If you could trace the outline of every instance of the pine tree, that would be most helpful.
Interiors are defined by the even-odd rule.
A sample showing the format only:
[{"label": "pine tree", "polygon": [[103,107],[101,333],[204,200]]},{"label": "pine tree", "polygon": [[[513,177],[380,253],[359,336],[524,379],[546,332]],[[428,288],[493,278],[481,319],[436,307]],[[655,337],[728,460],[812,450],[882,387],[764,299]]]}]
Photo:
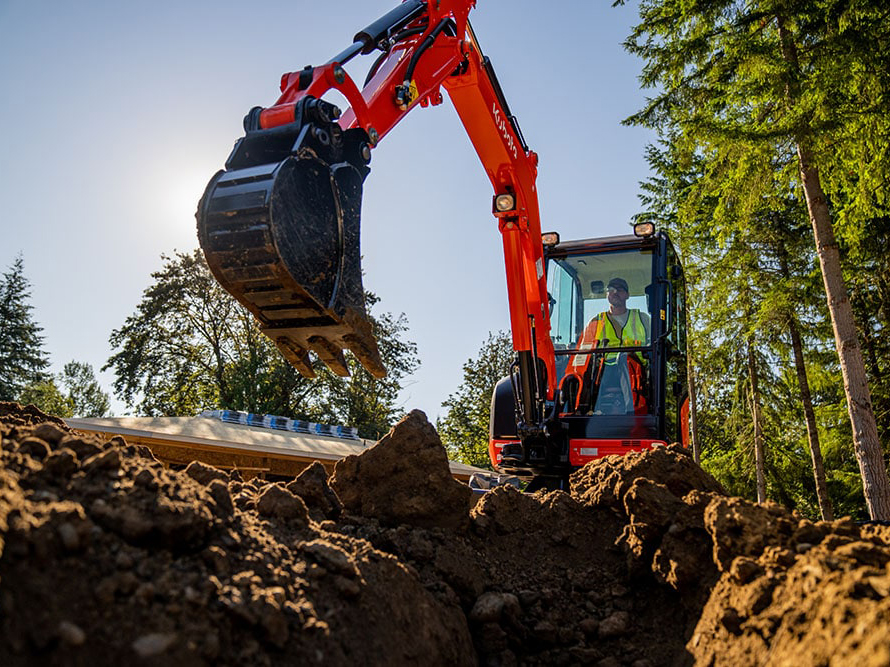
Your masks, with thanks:
[{"label": "pine tree", "polygon": [[42,329],[32,318],[29,289],[30,285],[24,274],[23,260],[20,254],[0,281],[0,400],[10,401],[19,400],[21,392],[26,386],[38,384],[49,379],[44,370],[49,366],[49,360],[42,347],[43,342]]},{"label": "pine tree", "polygon": [[[832,515],[813,398],[805,363],[805,345],[824,348],[830,339],[822,335],[822,327],[814,326],[826,318],[816,283],[812,278],[814,255],[803,204],[780,190],[764,198],[764,188],[757,188],[759,196],[750,204],[730,190],[726,195],[722,171],[702,151],[682,161],[676,151],[680,142],[664,141],[661,148],[649,146],[647,158],[656,175],[642,185],[645,211],[636,217],[669,229],[686,266],[690,308],[690,359],[696,362],[697,381],[702,385],[703,417],[697,431],[707,431],[712,442],[702,463],[731,487],[744,494],[750,492],[748,481],[737,487],[724,477],[729,470],[736,481],[746,480],[751,439],[757,495],[764,498],[766,483],[772,497],[802,508],[810,516],[816,503],[823,519]],[[815,496],[805,476],[789,467],[805,465],[798,442],[803,436],[800,413],[804,416],[807,447],[811,454]],[[762,409],[764,401],[753,400],[763,387],[771,393],[769,410]],[[754,359],[736,344],[745,331]],[[747,313],[735,312],[734,307],[749,301],[751,308]],[[748,388],[737,386],[742,373],[747,378]],[[768,161],[758,168],[768,176],[771,168]],[[753,392],[754,378],[766,377]],[[772,442],[770,451],[762,446]]]},{"label": "pine tree", "polygon": [[[662,90],[631,122],[648,125],[680,139],[690,153],[701,152],[725,174],[718,191],[725,202],[761,199],[776,188],[803,193],[813,230],[845,390],[853,439],[871,517],[890,520],[890,480],[886,473],[854,317],[843,278],[835,227],[839,220],[847,234],[866,234],[865,221],[886,212],[890,199],[886,183],[890,167],[890,128],[885,90],[890,82],[887,65],[890,33],[885,4],[871,1],[814,4],[795,0],[759,0],[743,3],[732,0],[676,2],[645,0],[640,5],[641,20],[626,46],[646,60],[642,82]],[[772,177],[758,184],[749,179],[752,159],[765,159]]]}]

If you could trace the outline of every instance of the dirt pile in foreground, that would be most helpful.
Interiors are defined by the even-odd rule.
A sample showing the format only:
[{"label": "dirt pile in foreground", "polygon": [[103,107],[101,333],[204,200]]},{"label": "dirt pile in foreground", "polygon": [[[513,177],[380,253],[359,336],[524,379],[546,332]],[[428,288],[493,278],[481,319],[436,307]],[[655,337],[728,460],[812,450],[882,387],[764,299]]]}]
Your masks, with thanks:
[{"label": "dirt pile in foreground", "polygon": [[0,403],[0,664],[135,664],[186,665],[387,664],[470,665],[555,664],[624,665],[887,664],[890,660],[890,551],[886,529],[860,527],[851,522],[811,523],[774,505],[760,506],[730,497],[681,450],[673,448],[604,459],[575,473],[571,493],[523,495],[509,486],[475,497],[450,477],[440,442],[423,414],[415,411],[367,453],[341,461],[330,479],[315,465],[288,484],[248,481],[198,463],[181,472],[167,470],[144,448],[84,437],[21,408]]}]

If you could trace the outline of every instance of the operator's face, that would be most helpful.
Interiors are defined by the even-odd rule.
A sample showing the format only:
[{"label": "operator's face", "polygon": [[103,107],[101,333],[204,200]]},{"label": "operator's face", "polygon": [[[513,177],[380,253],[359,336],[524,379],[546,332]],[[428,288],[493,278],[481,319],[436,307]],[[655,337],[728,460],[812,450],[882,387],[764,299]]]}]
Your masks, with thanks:
[{"label": "operator's face", "polygon": [[624,307],[629,297],[629,295],[627,291],[619,287],[610,286],[607,290],[607,297],[610,304],[619,307]]}]

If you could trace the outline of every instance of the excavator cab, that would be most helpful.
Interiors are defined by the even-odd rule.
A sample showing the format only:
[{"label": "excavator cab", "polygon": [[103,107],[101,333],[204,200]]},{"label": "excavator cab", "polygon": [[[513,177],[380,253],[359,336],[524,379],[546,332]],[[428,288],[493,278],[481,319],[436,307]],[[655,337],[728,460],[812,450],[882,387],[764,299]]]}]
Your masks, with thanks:
[{"label": "excavator cab", "polygon": [[545,248],[547,288],[550,306],[550,335],[556,354],[557,393],[547,405],[549,443],[522,447],[522,457],[503,458],[503,445],[514,445],[522,438],[516,433],[511,383],[503,380],[494,390],[490,450],[493,465],[503,472],[539,478],[564,479],[569,472],[596,458],[689,439],[684,424],[689,410],[686,370],[685,290],[682,269],[669,238],[663,233],[640,236],[624,236],[559,243]]},{"label": "excavator cab", "polygon": [[[651,303],[652,251],[631,249],[593,254],[582,254],[549,257],[548,290],[553,300],[551,312],[551,335],[557,354],[557,382],[561,396],[560,414],[610,415],[625,414],[647,415],[653,406],[648,392],[651,385]],[[600,348],[618,347],[638,347],[636,351],[600,352]]]}]

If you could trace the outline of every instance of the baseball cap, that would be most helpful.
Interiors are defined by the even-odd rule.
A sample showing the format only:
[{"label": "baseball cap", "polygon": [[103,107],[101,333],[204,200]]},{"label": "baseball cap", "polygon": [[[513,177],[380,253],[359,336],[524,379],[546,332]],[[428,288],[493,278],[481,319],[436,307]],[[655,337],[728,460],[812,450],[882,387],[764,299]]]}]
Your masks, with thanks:
[{"label": "baseball cap", "polygon": [[613,287],[624,290],[629,293],[628,283],[623,279],[617,277],[610,280],[607,287]]}]

